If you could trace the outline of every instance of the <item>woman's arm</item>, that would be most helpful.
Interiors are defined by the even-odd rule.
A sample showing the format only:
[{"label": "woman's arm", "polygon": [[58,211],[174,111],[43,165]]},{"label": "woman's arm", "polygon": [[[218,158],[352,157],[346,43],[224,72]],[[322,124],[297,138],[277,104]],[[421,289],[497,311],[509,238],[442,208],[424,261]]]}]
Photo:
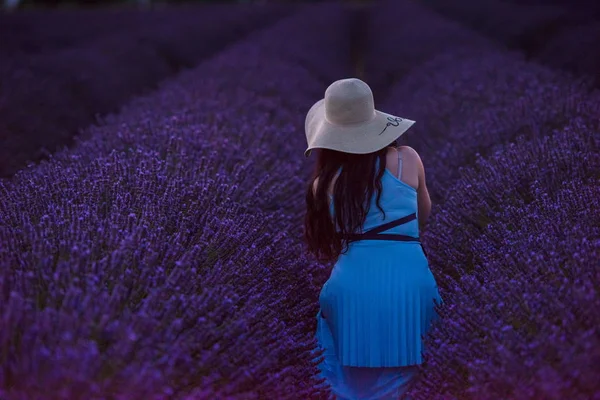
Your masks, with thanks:
[{"label": "woman's arm", "polygon": [[429,193],[426,184],[425,171],[424,166],[421,159],[416,151],[415,152],[418,169],[418,183],[417,195],[418,209],[418,218],[420,234],[424,231],[425,224],[430,214],[432,205]]},{"label": "woman's arm", "polygon": [[430,214],[431,208],[431,202],[426,183],[424,166],[418,153],[412,148],[408,146],[400,146],[399,150],[401,151],[406,167],[406,174],[404,177],[411,186],[416,187],[417,195],[418,217],[418,221],[420,233],[422,233],[426,222]]}]

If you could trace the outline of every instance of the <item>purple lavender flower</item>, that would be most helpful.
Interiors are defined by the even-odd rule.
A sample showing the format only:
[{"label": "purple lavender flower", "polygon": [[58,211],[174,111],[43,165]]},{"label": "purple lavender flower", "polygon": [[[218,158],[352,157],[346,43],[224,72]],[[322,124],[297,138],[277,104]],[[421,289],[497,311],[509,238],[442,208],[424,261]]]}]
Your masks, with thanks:
[{"label": "purple lavender flower", "polygon": [[89,130],[74,148],[57,153],[48,160],[18,172],[11,181],[0,182],[0,228],[0,290],[6,301],[0,302],[0,321],[11,329],[3,329],[0,344],[9,361],[0,373],[0,387],[9,388],[8,397],[62,396],[75,399],[108,396],[134,398],[326,398],[329,389],[318,385],[313,332],[317,293],[326,277],[326,268],[302,256],[299,219],[306,167],[300,150],[304,109],[326,86],[323,76],[328,80],[344,70],[345,54],[330,53],[324,36],[343,43],[344,31],[338,28],[348,16],[338,5],[312,7],[237,45],[163,86],[159,92],[139,99],[103,125]]},{"label": "purple lavender flower", "polygon": [[[599,205],[600,135],[573,125],[553,135],[503,146],[487,159],[479,158],[475,166],[463,169],[461,179],[451,188],[448,199],[434,214],[432,223],[425,237],[432,267],[449,307],[442,312],[443,317],[428,338],[428,357],[424,368],[425,378],[413,388],[414,398],[433,398],[437,395],[488,399],[502,397],[519,399],[552,398],[591,398],[600,388],[592,377],[598,373],[595,363],[598,338],[594,333],[599,323],[592,304],[600,304],[599,279],[596,272],[600,248]],[[443,385],[427,384],[435,381]]]},{"label": "purple lavender flower", "polygon": [[[575,179],[551,196],[547,191],[539,200],[524,207],[511,210],[511,214],[483,228],[463,246],[478,254],[478,262],[471,274],[464,261],[451,267],[461,272],[461,278],[443,281],[448,290],[445,300],[453,305],[445,309],[443,319],[436,325],[428,338],[428,355],[424,368],[425,376],[413,389],[414,399],[436,398],[440,395],[448,395],[452,398],[504,398],[525,399],[548,398],[592,399],[600,390],[596,379],[599,338],[596,330],[600,321],[595,310],[600,304],[598,289],[597,262],[600,252],[598,221],[598,187]],[[447,264],[435,266],[439,276],[449,269]]]}]

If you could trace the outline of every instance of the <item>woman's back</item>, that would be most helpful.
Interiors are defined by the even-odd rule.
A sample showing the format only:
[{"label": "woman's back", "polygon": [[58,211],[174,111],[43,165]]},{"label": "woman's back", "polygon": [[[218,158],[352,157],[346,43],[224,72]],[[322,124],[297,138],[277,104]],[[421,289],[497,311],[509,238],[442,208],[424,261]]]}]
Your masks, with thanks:
[{"label": "woman's back", "polygon": [[[423,226],[430,212],[431,204],[426,186],[423,166],[419,156],[412,148],[405,146],[397,148],[390,147],[387,153],[385,169],[382,179],[382,183],[386,188],[382,190],[380,204],[387,215],[385,220],[377,207],[375,195],[370,200],[370,205],[368,214],[363,226],[363,231],[382,222],[401,217],[403,212],[407,215],[413,212],[417,215],[418,226]],[[331,199],[333,190],[337,176],[331,182],[328,192]],[[319,179],[315,179],[313,190],[315,190]],[[413,233],[418,237],[418,231]],[[333,203],[331,209],[333,213]],[[392,232],[400,231],[397,229]]]},{"label": "woman's back", "polygon": [[[410,163],[405,163],[401,152],[392,151],[387,154],[386,167],[381,181],[382,185],[382,189],[379,203],[383,212],[377,206],[377,196],[373,195],[370,200],[369,208],[361,230],[365,232],[373,228],[394,220],[414,214],[416,218],[403,224],[389,229],[384,232],[387,234],[401,234],[417,238],[419,237],[417,188],[410,185],[405,181],[401,180],[402,175],[405,175],[404,179],[414,182],[418,185],[418,178],[415,170]],[[360,241],[355,244],[364,244],[372,241]],[[331,206],[332,213],[335,212],[332,201]],[[389,167],[397,172],[393,174]],[[390,157],[393,162],[388,164]]]},{"label": "woman's back", "polygon": [[[323,287],[319,299],[323,316],[328,322],[337,346],[337,352],[342,365],[361,367],[391,367],[413,365],[421,362],[421,335],[425,334],[433,317],[432,299],[440,299],[435,281],[419,241],[419,234],[417,189],[399,178],[386,168],[381,178],[382,188],[380,202],[383,214],[376,204],[376,193],[370,200],[370,205],[362,230],[364,235],[349,243],[347,252],[341,254],[335,264],[330,277]],[[407,177],[411,174],[405,170],[405,160],[400,156],[401,169]],[[331,201],[331,213],[336,212]],[[373,229],[376,233],[370,234]]]}]

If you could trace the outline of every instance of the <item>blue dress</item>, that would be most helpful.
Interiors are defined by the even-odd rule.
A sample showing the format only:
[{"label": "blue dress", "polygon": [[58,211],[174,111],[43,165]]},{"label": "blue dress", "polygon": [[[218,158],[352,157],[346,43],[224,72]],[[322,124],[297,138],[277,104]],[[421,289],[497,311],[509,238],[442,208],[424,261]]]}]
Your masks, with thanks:
[{"label": "blue dress", "polygon": [[[363,237],[353,237],[346,254],[340,255],[320,293],[316,335],[319,347],[325,349],[324,359],[319,365],[321,373],[338,399],[397,399],[406,388],[406,384],[414,377],[417,369],[416,365],[422,363],[423,338],[436,315],[433,302],[442,302],[434,276],[418,239],[417,194],[414,188],[403,182],[386,169],[382,178],[381,206],[385,213],[385,218],[376,205],[376,195],[372,199],[363,228]],[[334,213],[333,201],[330,212]]]}]

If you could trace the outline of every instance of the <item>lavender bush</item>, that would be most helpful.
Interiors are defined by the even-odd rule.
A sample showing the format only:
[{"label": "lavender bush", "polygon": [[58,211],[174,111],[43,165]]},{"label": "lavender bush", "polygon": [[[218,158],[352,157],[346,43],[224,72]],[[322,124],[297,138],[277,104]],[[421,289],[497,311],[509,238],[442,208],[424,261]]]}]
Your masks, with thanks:
[{"label": "lavender bush", "polygon": [[596,399],[600,394],[597,378],[600,336],[597,331],[600,321],[595,310],[600,303],[598,264],[600,253],[599,205],[600,161],[598,154],[600,135],[583,127],[570,127],[552,136],[526,141],[522,138],[515,144],[502,147],[490,159],[480,159],[452,189],[452,197],[435,215],[426,239],[432,251],[431,262],[438,281],[446,289],[448,305],[442,322],[435,326],[428,339],[429,345],[422,379],[416,383],[411,392],[415,399],[458,398],[473,399],[509,398],[514,399]]},{"label": "lavender bush", "polygon": [[519,135],[542,136],[569,123],[573,118],[578,118],[597,128],[600,104],[589,95],[590,82],[586,81],[576,81],[553,70],[524,60],[518,55],[490,49],[483,54],[478,49],[468,56],[464,54],[457,56],[451,51],[438,56],[411,73],[400,83],[393,88],[386,102],[386,107],[418,121],[407,137],[411,144],[421,152],[430,172],[428,180],[435,200],[442,202],[449,186],[460,176],[459,166],[472,164],[477,154],[485,154],[493,145],[512,141]]},{"label": "lavender bush", "polygon": [[[46,339],[32,339],[31,347],[15,349],[10,341],[11,370],[3,384],[23,383],[12,390],[32,396],[37,391],[59,393],[68,380],[79,382],[66,397],[71,398],[90,398],[93,389],[107,395],[115,392],[143,398],[167,384],[185,388],[194,377],[196,384],[229,394],[248,391],[247,396],[280,392],[276,384],[291,386],[304,393],[300,379],[310,380],[301,366],[307,342],[304,333],[296,334],[293,325],[283,333],[271,324],[291,322],[289,316],[279,311],[283,293],[271,290],[276,287],[289,294],[297,291],[314,292],[314,284],[302,289],[293,270],[311,273],[310,263],[298,259],[299,249],[282,233],[270,233],[285,217],[277,214],[263,215],[248,205],[230,200],[241,195],[225,174],[209,180],[204,169],[181,176],[181,170],[190,171],[186,164],[169,174],[170,165],[154,154],[134,157],[113,157],[106,165],[87,167],[94,172],[77,179],[61,170],[62,180],[47,169],[37,178],[47,185],[35,181],[24,194],[11,188],[1,194],[11,200],[29,195],[39,207],[21,202],[21,207],[28,207],[31,226],[21,236],[10,230],[1,233],[12,258],[2,255],[3,269],[12,268],[13,279],[30,278],[22,287],[9,281],[3,287],[23,296],[33,304],[28,321],[10,322],[11,329],[2,330],[20,335],[39,328]],[[80,370],[80,364],[67,360],[59,367],[60,352],[73,345],[59,340],[59,335],[69,329],[80,350],[94,352],[84,361],[91,369]],[[209,296],[223,297],[232,291],[218,289],[225,284],[235,287],[243,298],[232,305],[242,311],[211,311],[220,300],[204,300],[205,286]],[[136,321],[143,317],[142,300],[150,297],[150,289],[160,298],[172,293],[180,302],[167,309],[168,305],[144,305],[153,309],[153,321]],[[132,354],[138,348],[125,351],[110,346],[124,346],[128,339],[115,329],[127,329],[133,323],[132,339],[155,331],[155,336],[139,344],[153,353]],[[166,313],[199,315],[200,321],[189,321],[181,327],[182,341],[166,331],[169,321],[164,318]],[[274,293],[255,295],[269,304],[269,315],[243,306],[253,290]],[[269,361],[256,353],[248,339],[237,347],[229,343],[246,335],[250,339],[255,333],[265,342],[255,344],[276,357]],[[55,312],[57,306],[62,319],[51,327],[38,326],[41,313]],[[233,365],[204,380],[198,378],[208,366],[215,365],[216,359]],[[63,291],[84,290],[81,301],[67,308]],[[50,210],[40,206],[32,192],[41,193],[56,206]],[[266,382],[263,390],[258,383],[271,373],[281,375],[283,382]],[[112,308],[107,310],[94,303],[108,301],[101,293],[113,293]],[[12,222],[24,212],[14,203],[13,209],[5,210]],[[67,322],[68,313],[86,314],[80,321]],[[244,274],[260,280],[243,289]],[[213,324],[221,325],[206,342],[203,338]],[[53,352],[39,359],[40,346],[48,346]],[[95,317],[113,320],[118,326],[106,326]],[[313,303],[293,303],[297,313]],[[267,322],[255,322],[252,315],[262,314]],[[240,321],[227,325],[219,321],[225,317]],[[114,292],[122,280],[126,285],[118,296]],[[25,377],[30,377],[43,386],[28,385]],[[248,371],[259,378],[235,377]],[[61,189],[52,198],[50,184]],[[284,351],[286,360],[283,364],[275,359]],[[13,313],[16,309],[7,303],[4,312]],[[148,371],[149,376],[138,376],[140,367]],[[22,248],[26,259],[14,259]],[[190,296],[209,303],[201,307]],[[160,184],[148,181],[147,176],[156,176]],[[232,326],[250,324],[248,331]],[[168,275],[174,286],[164,287]],[[226,387],[222,387],[226,381],[240,381]],[[193,367],[182,365],[189,362],[200,364]],[[275,350],[272,346],[284,346],[286,350]],[[97,376],[98,370],[113,369]],[[82,198],[82,190],[93,194]],[[177,192],[178,196],[164,196],[170,192]],[[110,181],[106,176],[114,176],[118,181]],[[278,269],[270,277],[268,269]],[[235,359],[227,360],[229,350]],[[50,375],[50,364],[56,373]]]},{"label": "lavender bush", "polygon": [[[56,160],[68,161],[76,152],[78,159],[91,161],[99,154],[108,154],[111,150],[130,151],[142,148],[156,150],[165,155],[172,137],[182,140],[190,153],[202,147],[206,141],[229,144],[223,150],[221,163],[230,171],[237,172],[243,165],[255,167],[255,177],[248,175],[240,183],[246,193],[253,191],[257,181],[263,181],[269,189],[252,199],[253,205],[267,210],[277,206],[299,214],[306,174],[306,165],[298,150],[305,139],[301,133],[307,108],[320,96],[331,81],[348,72],[349,44],[344,40],[348,14],[343,9],[333,8],[337,13],[330,28],[331,11],[321,15],[307,11],[290,20],[284,20],[271,29],[257,33],[247,40],[240,42],[193,70],[182,74],[175,80],[165,83],[156,94],[137,98],[124,108],[121,114],[107,118],[102,125],[91,127],[79,137],[73,151],[67,149],[52,156]],[[308,23],[326,34],[299,36],[297,26]],[[286,168],[289,174],[283,181],[279,175],[280,168]],[[289,43],[291,36],[304,51],[300,52]],[[278,157],[274,160],[272,154],[275,150]],[[328,57],[321,56],[325,52],[329,53]]]},{"label": "lavender bush", "polygon": [[[2,276],[3,351],[6,363],[0,381],[6,396],[36,398],[59,397],[89,399],[98,396],[125,396],[132,399],[178,397],[194,387],[210,388],[221,395],[251,398],[269,395],[285,398],[289,385],[304,395],[310,395],[310,360],[307,356],[312,344],[308,336],[298,332],[278,311],[285,296],[272,288],[288,289],[281,277],[294,270],[310,272],[310,264],[298,257],[299,249],[286,233],[270,231],[280,215],[266,215],[233,200],[238,189],[217,174],[207,179],[205,173],[142,151],[127,155],[114,154],[99,159],[91,165],[73,165],[81,174],[51,164],[29,177],[28,184],[2,187],[2,196],[10,200],[2,209]],[[293,290],[314,290],[309,281],[295,282]],[[309,370],[298,367],[304,360]]]},{"label": "lavender bush", "polygon": [[[327,86],[321,80],[346,73],[348,52],[331,52],[325,36],[344,44],[346,13],[337,4],[313,7],[237,44],[208,62],[163,85],[160,92],[136,100],[119,115],[107,119],[104,126],[91,129],[77,145],[36,166],[22,170],[0,188],[7,201],[0,206],[0,233],[2,269],[0,313],[12,329],[2,329],[2,352],[9,361],[0,374],[0,385],[6,398],[61,396],[75,399],[108,396],[119,398],[240,398],[326,398],[328,393],[316,376],[314,326],[317,293],[327,276],[323,267],[303,257],[298,235],[300,227],[297,216],[305,165],[301,148],[304,111]],[[305,66],[299,66],[297,53],[306,56]],[[311,53],[320,62],[309,63]]]},{"label": "lavender bush", "polygon": [[167,13],[158,20],[150,20],[129,29],[58,51],[8,59],[0,64],[0,139],[4,143],[0,152],[0,176],[9,176],[28,161],[36,161],[54,151],[58,147],[69,143],[75,133],[95,121],[96,115],[114,111],[133,95],[138,94],[183,67],[189,67],[252,30],[272,22],[287,12],[286,8],[277,5],[265,7],[187,7]]},{"label": "lavender bush", "polygon": [[[430,232],[426,237],[428,244],[437,250],[430,257],[433,264],[448,268],[453,265],[459,267],[455,274],[473,271],[474,266],[482,263],[488,254],[472,251],[469,244],[471,238],[475,238],[489,223],[498,222],[521,221],[510,212],[517,212],[535,200],[546,191],[551,194],[563,186],[565,182],[576,180],[592,184],[598,183],[600,167],[600,130],[593,130],[583,124],[576,122],[550,136],[534,138],[528,144],[522,136],[516,143],[496,147],[489,159],[479,156],[475,165],[463,169],[459,180],[448,189],[448,196],[432,218]],[[544,215],[548,219],[552,220],[552,215]],[[462,228],[457,231],[458,223]]]}]

